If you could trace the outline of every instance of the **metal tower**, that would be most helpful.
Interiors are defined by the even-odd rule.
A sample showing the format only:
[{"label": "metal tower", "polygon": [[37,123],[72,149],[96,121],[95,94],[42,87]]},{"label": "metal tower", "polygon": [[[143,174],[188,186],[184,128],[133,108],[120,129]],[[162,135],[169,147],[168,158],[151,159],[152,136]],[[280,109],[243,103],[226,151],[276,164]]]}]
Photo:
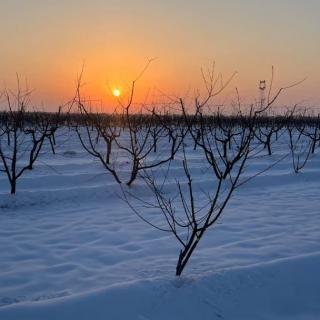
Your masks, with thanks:
[{"label": "metal tower", "polygon": [[266,80],[260,80],[259,88],[260,92],[260,107],[263,108],[265,101],[265,96],[266,84]]}]

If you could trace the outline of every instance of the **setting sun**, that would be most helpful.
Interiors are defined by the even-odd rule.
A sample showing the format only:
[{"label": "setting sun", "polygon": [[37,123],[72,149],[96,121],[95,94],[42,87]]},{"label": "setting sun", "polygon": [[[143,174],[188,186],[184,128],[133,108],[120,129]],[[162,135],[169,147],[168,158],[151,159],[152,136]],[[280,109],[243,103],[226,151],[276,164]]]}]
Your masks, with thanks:
[{"label": "setting sun", "polygon": [[116,88],[114,89],[113,90],[113,94],[115,97],[119,97],[121,94],[121,93],[120,89]]}]

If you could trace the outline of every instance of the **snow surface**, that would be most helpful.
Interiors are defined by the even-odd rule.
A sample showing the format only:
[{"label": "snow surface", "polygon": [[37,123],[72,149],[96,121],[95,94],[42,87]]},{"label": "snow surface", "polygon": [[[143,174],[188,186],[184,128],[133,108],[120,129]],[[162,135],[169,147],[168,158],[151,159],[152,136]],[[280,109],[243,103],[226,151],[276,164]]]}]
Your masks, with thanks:
[{"label": "snow surface", "polygon": [[[48,149],[43,151],[33,170],[25,174],[18,182],[16,196],[10,196],[5,174],[0,174],[0,319],[141,319],[320,319],[320,218],[319,209],[320,163],[318,155],[312,158],[301,174],[293,174],[290,156],[270,170],[241,187],[231,200],[218,224],[205,235],[189,263],[182,278],[174,278],[175,266],[180,248],[176,240],[169,234],[153,229],[138,218],[121,198],[122,191],[96,160],[92,159],[81,147],[74,134],[63,131],[58,139],[57,154],[53,156]],[[204,187],[210,188],[211,179],[200,152],[193,151],[191,144],[188,152],[189,166]],[[267,156],[254,161],[246,170],[246,175],[250,176],[275,161]],[[178,157],[170,166],[175,178],[183,177],[181,162]],[[123,177],[129,173],[126,159],[119,154],[118,165]],[[141,196],[149,197],[142,182],[138,180],[132,189]],[[274,158],[280,157],[288,151],[287,145],[278,143]],[[152,211],[148,215],[158,223],[162,221],[161,216]],[[159,167],[157,175],[163,174]]]}]

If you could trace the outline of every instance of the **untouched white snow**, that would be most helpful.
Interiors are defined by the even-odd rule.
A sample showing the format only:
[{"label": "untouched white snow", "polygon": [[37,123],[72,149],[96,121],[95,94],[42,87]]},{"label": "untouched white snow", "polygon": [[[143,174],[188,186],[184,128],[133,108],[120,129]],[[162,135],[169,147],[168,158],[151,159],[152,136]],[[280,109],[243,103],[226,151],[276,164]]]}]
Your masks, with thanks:
[{"label": "untouched white snow", "polygon": [[[175,239],[168,234],[155,230],[140,220],[119,197],[121,189],[99,164],[83,151],[75,136],[61,135],[57,147],[57,154],[53,155],[48,151],[43,152],[33,171],[26,173],[18,182],[17,195],[10,196],[6,177],[0,173],[0,319],[40,319],[210,319],[299,319],[308,320],[320,318],[320,278],[319,274],[320,256],[320,163],[318,155],[312,158],[302,173],[294,175],[289,157],[269,171],[253,180],[238,191],[231,200],[221,220],[206,234],[191,259],[182,279],[175,279],[174,275],[176,262],[180,248]],[[199,152],[194,152],[190,145],[189,156],[189,165],[205,186],[210,186],[209,174]],[[245,173],[249,176],[272,162],[268,157],[254,161]],[[178,159],[171,164],[176,177],[182,176],[181,163]],[[124,176],[128,170],[126,161],[119,156],[119,166]],[[276,158],[288,151],[286,145],[277,145]],[[133,187],[140,195],[144,195],[144,186],[140,180]],[[154,221],[161,223],[161,215],[155,215]]]},{"label": "untouched white snow", "polygon": [[[317,275],[320,261],[320,253],[253,266],[231,269],[200,278],[185,278],[169,280],[144,280],[112,286],[105,290],[79,295],[72,296],[62,300],[50,300],[33,304],[23,303],[0,309],[0,315],[1,319],[13,320],[18,319],[31,320],[44,319],[48,320],[65,319],[76,319],[80,320],[93,319],[97,320],[110,319],[118,320],[127,319],[145,320],[150,319],[161,320],[166,319],[170,320],[181,319],[189,320],[198,319],[233,319],[246,320],[250,319],[261,320],[265,319],[282,320],[319,320],[320,306],[319,302],[320,296],[319,290],[320,284],[320,279]],[[304,296],[308,291],[308,297]]]}]

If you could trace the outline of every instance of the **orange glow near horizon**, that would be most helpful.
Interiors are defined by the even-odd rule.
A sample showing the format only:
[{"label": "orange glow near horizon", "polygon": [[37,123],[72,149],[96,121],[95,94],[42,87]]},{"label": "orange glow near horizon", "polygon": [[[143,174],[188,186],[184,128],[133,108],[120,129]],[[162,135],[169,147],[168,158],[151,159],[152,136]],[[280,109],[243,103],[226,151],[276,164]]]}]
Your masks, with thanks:
[{"label": "orange glow near horizon", "polygon": [[[133,82],[140,74],[149,58],[156,58],[136,83],[133,104],[168,102],[168,98],[187,97],[191,99],[199,92],[205,94],[206,89],[201,76],[201,66],[205,70],[214,59],[217,63],[216,72],[222,74],[225,80],[236,70],[237,75],[216,102],[230,103],[235,97],[235,87],[239,90],[241,97],[251,102],[259,96],[258,85],[260,80],[270,81],[271,65],[275,66],[274,90],[308,77],[303,84],[284,93],[279,103],[293,104],[302,102],[309,106],[320,106],[320,91],[318,87],[320,82],[320,46],[317,41],[320,25],[318,17],[320,2],[315,0],[306,2],[295,0],[269,0],[261,5],[261,1],[220,1],[202,0],[200,6],[193,1],[174,0],[170,1],[102,1],[78,2],[75,10],[75,1],[29,1],[12,0],[0,2],[0,12],[7,12],[0,22],[1,53],[0,66],[0,92],[5,88],[16,89],[16,73],[20,75],[21,84],[28,82],[29,89],[33,90],[32,101],[36,107],[51,111],[71,100],[75,93],[77,76],[84,64],[82,95],[92,101],[101,101],[103,112],[111,112],[121,100],[125,105]],[[114,95],[113,89],[120,89],[120,95]]]}]

